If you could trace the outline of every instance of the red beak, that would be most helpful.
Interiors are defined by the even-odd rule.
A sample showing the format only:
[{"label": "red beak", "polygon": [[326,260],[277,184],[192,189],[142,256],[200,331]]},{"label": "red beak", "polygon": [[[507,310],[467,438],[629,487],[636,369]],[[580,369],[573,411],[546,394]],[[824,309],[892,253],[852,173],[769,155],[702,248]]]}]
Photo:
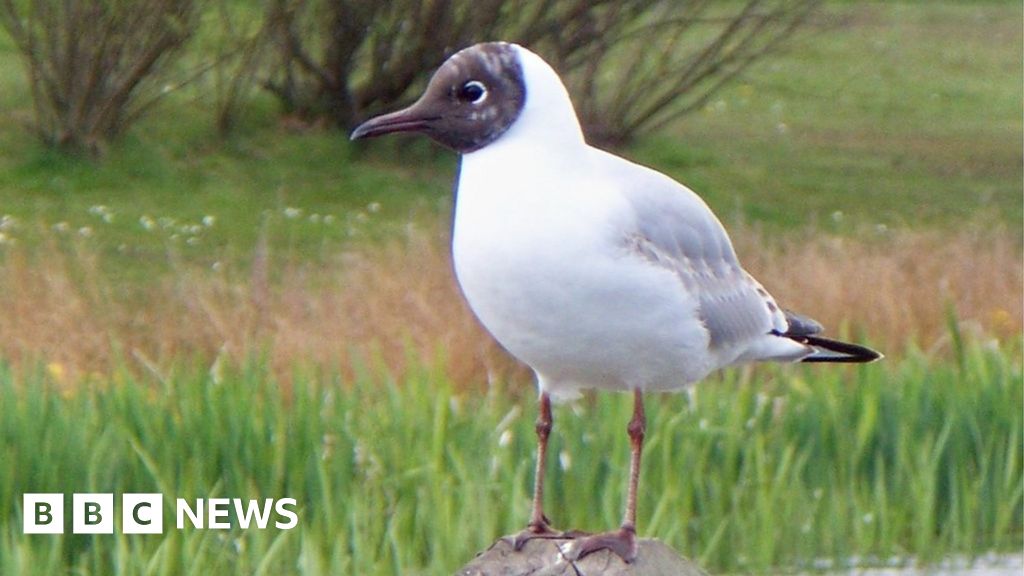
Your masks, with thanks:
[{"label": "red beak", "polygon": [[429,114],[425,114],[418,102],[404,109],[372,118],[357,127],[351,134],[350,140],[373,137],[398,132],[423,132],[439,117]]}]

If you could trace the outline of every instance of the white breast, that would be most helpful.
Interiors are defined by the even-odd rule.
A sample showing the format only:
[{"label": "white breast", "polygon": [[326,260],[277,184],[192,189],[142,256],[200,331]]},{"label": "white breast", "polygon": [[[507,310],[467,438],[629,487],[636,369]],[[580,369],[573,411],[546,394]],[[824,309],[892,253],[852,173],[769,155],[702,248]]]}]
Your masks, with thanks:
[{"label": "white breast", "polygon": [[469,304],[483,324],[506,349],[536,370],[542,386],[555,395],[568,395],[580,387],[666,389],[680,387],[705,376],[716,364],[707,354],[707,333],[696,316],[696,301],[687,295],[674,274],[631,257],[624,248],[621,228],[627,208],[620,194],[603,183],[591,164],[595,156],[585,147],[567,163],[535,149],[502,141],[462,159],[455,220],[453,252],[457,277]]}]

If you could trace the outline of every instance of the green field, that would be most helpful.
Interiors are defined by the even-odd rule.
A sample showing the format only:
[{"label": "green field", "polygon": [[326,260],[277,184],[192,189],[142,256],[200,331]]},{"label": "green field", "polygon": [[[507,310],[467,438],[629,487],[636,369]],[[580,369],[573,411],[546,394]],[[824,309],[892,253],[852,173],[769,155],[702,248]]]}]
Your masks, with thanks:
[{"label": "green field", "polygon": [[[532,478],[533,404],[496,387],[483,394],[454,392],[443,374],[422,372],[400,382],[389,378],[385,366],[368,364],[365,374],[346,384],[329,375],[299,374],[291,386],[281,386],[258,360],[213,376],[202,366],[185,365],[162,381],[119,374],[66,393],[43,371],[17,384],[9,373],[0,373],[0,428],[5,448],[0,494],[11,520],[0,532],[0,571],[4,574],[282,574],[450,574],[499,535],[516,531],[526,523]],[[761,370],[733,372],[702,387],[696,395],[674,395],[652,400],[640,504],[641,532],[657,536],[717,572],[809,569],[814,559],[831,558],[836,562],[936,561],[953,551],[969,555],[995,550],[1019,550],[1022,533],[1022,373],[1014,351],[967,346],[958,363],[936,365],[924,354],[858,369]],[[599,531],[618,524],[628,465],[627,421],[631,404],[622,395],[604,395],[555,412],[548,510],[555,524]],[[167,500],[164,536],[21,536],[22,492],[76,492],[161,492]],[[297,498],[300,523],[294,530],[175,530],[173,498]]]},{"label": "green field", "polygon": [[[962,220],[988,227],[1002,225],[1018,236],[1022,233],[1021,167],[1021,7],[1011,3],[847,4],[829,7],[784,53],[750,72],[699,112],[623,153],[660,169],[696,189],[727,222],[750,222],[774,232],[803,227],[849,233],[876,227],[963,226]],[[114,144],[103,162],[65,157],[46,150],[25,127],[32,113],[20,62],[9,42],[0,35],[0,113],[6,118],[0,134],[0,213],[14,216],[22,226],[7,235],[32,242],[42,228],[66,221],[71,230],[89,227],[123,273],[159,264],[172,234],[145,234],[139,218],[172,218],[176,224],[195,224],[211,214],[218,224],[202,233],[194,246],[178,242],[184,258],[244,257],[251,251],[262,222],[269,218],[274,246],[291,246],[304,256],[336,248],[352,235],[373,234],[380,226],[364,226],[359,211],[386,228],[412,219],[447,217],[455,158],[426,143],[400,139],[353,146],[342,133],[314,131],[298,134],[279,129],[273,101],[259,95],[252,101],[238,131],[224,142],[215,136],[208,93],[201,84],[168,98],[124,139]],[[302,217],[333,215],[336,225],[288,226],[283,212],[289,207],[301,209]],[[109,224],[88,211],[92,206],[107,206],[114,215]],[[372,203],[380,212],[366,212]]]},{"label": "green field", "polygon": [[[323,315],[351,278],[390,281],[345,295],[366,300],[362,315],[433,306],[448,267],[435,247],[417,270],[413,228],[430,239],[447,226],[455,157],[424,142],[400,139],[355,146],[341,133],[315,128],[297,132],[283,127],[273,100],[255,93],[233,135],[219,139],[212,125],[210,86],[203,81],[170,95],[100,159],[68,156],[46,149],[27,128],[33,112],[20,61],[7,36],[0,34],[0,270],[5,310],[0,319],[0,574],[309,574],[448,574],[501,535],[521,529],[527,518],[533,466],[533,388],[523,371],[492,369],[491,360],[442,361],[481,353],[475,324],[454,337],[435,326],[409,325],[399,338],[383,327],[359,341],[337,341],[330,360],[292,350],[283,360],[268,336],[304,330],[294,317]],[[994,552],[1019,553],[1024,542],[1024,411],[1020,306],[1024,187],[1021,5],[1009,2],[926,2],[830,3],[784,52],[750,71],[697,112],[619,152],[686,182],[706,199],[749,252],[761,249],[781,263],[796,244],[871,256],[963,241],[948,252],[975,265],[907,254],[886,264],[912,274],[903,284],[862,281],[850,265],[842,282],[886,294],[882,301],[927,300],[931,333],[896,343],[875,324],[856,324],[857,309],[843,310],[830,328],[890,347],[883,362],[861,367],[759,367],[728,370],[691,394],[657,396],[651,405],[640,510],[640,534],[659,538],[715,573],[779,572],[937,561]],[[556,410],[546,509],[555,525],[595,531],[616,526],[624,498],[629,400],[622,395],[598,395]],[[23,535],[21,497],[28,492],[163,492],[165,535]],[[176,530],[173,498],[297,498],[300,524],[293,530]],[[200,318],[253,342],[190,335],[210,326],[158,326]],[[966,318],[950,285],[987,305]],[[818,269],[822,286],[834,286],[839,263]],[[405,360],[370,352],[379,346],[406,353]],[[51,323],[46,308],[79,314]],[[369,298],[406,285],[410,294]],[[453,314],[436,322],[444,328],[462,321]],[[780,266],[766,286],[792,272]],[[455,375],[446,365],[476,366]],[[372,270],[373,257],[394,259]]]}]

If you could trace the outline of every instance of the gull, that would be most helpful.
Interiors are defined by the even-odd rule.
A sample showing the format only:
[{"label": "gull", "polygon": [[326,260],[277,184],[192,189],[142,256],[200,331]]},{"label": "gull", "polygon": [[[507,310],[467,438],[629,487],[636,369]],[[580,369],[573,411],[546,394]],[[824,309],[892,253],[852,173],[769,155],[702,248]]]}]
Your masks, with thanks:
[{"label": "gull", "polygon": [[[452,249],[455,274],[466,301],[483,326],[507,351],[533,369],[539,392],[538,441],[533,500],[529,523],[512,541],[518,550],[530,539],[573,537],[575,559],[606,548],[630,563],[637,555],[636,508],[641,456],[646,425],[644,392],[682,390],[721,368],[751,361],[812,362],[870,362],[882,356],[869,348],[820,336],[821,324],[780,307],[763,286],[741,267],[726,230],[699,195],[666,175],[587,144],[565,85],[552,67],[532,51],[513,43],[487,42],[463,49],[446,60],[433,76],[420,99],[407,108],[370,119],[353,130],[352,140],[398,132],[421,133],[462,155],[456,185]],[[635,406],[627,427],[631,456],[624,518],[619,529],[594,535],[553,530],[543,511],[544,477],[548,440],[552,427],[551,402],[570,399],[587,389],[632,392]]]}]

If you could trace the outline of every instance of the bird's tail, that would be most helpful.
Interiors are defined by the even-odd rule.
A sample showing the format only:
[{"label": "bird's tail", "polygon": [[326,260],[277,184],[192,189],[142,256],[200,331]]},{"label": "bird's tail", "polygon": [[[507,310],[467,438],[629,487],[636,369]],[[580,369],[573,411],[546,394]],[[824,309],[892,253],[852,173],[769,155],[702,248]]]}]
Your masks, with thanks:
[{"label": "bird's tail", "polygon": [[812,347],[814,352],[800,360],[803,362],[863,363],[872,362],[880,359],[884,356],[879,352],[864,346],[830,339],[812,335],[803,335],[790,338]]},{"label": "bird's tail", "polygon": [[809,317],[787,310],[783,310],[788,326],[787,332],[775,334],[812,348],[814,352],[801,358],[801,362],[865,363],[875,361],[883,358],[883,354],[864,346],[830,339],[817,335],[824,330],[822,325]]}]

